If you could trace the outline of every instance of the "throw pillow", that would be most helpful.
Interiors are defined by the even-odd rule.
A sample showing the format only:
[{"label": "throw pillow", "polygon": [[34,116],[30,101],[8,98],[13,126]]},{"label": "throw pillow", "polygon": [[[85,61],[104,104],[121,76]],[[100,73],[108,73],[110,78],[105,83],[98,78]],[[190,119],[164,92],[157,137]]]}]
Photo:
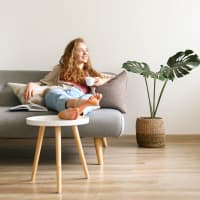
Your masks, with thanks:
[{"label": "throw pillow", "polygon": [[47,86],[37,86],[35,92],[34,96],[31,97],[28,102],[25,102],[24,98],[24,94],[27,84],[19,83],[15,83],[9,82],[8,85],[12,89],[14,93],[22,104],[31,103],[42,105],[44,105],[44,101],[43,96],[44,91],[49,87]]},{"label": "throw pillow", "polygon": [[103,97],[101,101],[100,102],[100,106],[103,108],[111,108],[116,109],[123,113],[127,112],[126,111],[126,107],[125,103],[126,95],[127,79],[127,75],[126,71],[122,71],[122,72],[118,74],[113,78],[104,84],[100,86],[96,87],[96,92],[101,93],[102,93]]}]

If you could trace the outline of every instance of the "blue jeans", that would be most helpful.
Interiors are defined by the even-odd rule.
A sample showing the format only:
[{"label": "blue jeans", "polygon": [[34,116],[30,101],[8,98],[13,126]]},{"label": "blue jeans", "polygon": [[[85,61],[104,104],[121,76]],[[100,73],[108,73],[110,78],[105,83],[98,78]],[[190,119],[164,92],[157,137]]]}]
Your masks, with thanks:
[{"label": "blue jeans", "polygon": [[[45,96],[45,104],[47,108],[54,110],[59,112],[64,110],[66,109],[65,104],[66,106],[66,101],[69,99],[75,99],[73,98],[82,99],[88,99],[93,94],[84,94],[82,91],[75,87],[73,87],[70,89],[65,90],[61,88],[57,88],[49,90],[49,91]],[[83,114],[85,115],[87,114],[93,110],[99,108],[99,106],[89,106],[84,109]]]}]

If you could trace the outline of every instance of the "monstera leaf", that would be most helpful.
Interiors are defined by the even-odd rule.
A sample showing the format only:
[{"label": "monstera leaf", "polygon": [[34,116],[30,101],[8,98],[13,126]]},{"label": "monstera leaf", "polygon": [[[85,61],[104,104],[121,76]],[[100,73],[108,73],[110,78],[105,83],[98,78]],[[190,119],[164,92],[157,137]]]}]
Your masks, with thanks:
[{"label": "monstera leaf", "polygon": [[150,70],[150,69],[147,63],[134,61],[128,61],[122,65],[122,68],[124,68],[128,71],[133,73],[137,73],[142,75],[147,78],[149,77],[149,76],[153,78],[153,76],[154,78],[156,74]]},{"label": "monstera leaf", "polygon": [[189,74],[192,69],[200,64],[200,61],[197,55],[191,50],[187,50],[185,51],[181,51],[177,53],[168,59],[167,64],[169,67],[168,71],[166,73],[166,77],[167,75],[168,79],[173,81],[175,77],[179,78],[184,76],[188,74]]}]

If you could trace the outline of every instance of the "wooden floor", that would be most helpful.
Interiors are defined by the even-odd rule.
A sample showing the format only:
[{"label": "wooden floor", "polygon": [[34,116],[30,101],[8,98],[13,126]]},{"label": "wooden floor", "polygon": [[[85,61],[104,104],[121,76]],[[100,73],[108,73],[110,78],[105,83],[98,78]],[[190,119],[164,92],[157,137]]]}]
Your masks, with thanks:
[{"label": "wooden floor", "polygon": [[89,170],[90,176],[88,180],[84,178],[84,175],[73,139],[63,139],[62,144],[62,174],[63,190],[62,194],[55,193],[56,189],[56,178],[55,155],[54,140],[45,138],[35,183],[34,185],[30,181],[35,144],[35,140],[31,139],[22,140],[12,139],[0,139],[0,200],[22,199],[33,200],[69,200],[73,199],[88,200],[123,200],[147,200],[195,200],[200,199],[200,135],[194,136],[167,136],[166,148],[149,149],[151,148],[138,148],[136,144],[134,136],[125,136],[113,139],[108,138],[109,147],[104,150],[104,166],[97,165],[96,156],[92,139],[82,139],[83,146]]}]

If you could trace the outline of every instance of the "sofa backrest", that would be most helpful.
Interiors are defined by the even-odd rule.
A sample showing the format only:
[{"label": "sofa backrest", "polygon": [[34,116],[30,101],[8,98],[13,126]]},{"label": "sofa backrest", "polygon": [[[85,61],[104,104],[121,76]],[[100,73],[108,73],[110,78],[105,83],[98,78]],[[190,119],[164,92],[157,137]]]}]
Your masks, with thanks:
[{"label": "sofa backrest", "polygon": [[12,89],[6,84],[9,82],[20,83],[37,82],[42,78],[49,72],[47,71],[29,71],[21,70],[17,71],[7,70],[0,70],[0,106],[12,106],[17,105],[20,103],[19,101],[12,91]]}]

